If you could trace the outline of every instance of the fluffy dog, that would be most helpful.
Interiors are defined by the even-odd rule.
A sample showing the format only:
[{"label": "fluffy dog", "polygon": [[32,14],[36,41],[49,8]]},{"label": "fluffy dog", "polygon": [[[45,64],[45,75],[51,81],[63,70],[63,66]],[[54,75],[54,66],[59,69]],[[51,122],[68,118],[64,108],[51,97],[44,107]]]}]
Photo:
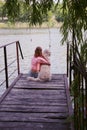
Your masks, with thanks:
[{"label": "fluffy dog", "polygon": [[[47,81],[51,80],[50,66],[48,65],[41,65],[41,67],[40,71],[38,75],[38,78],[43,81]],[[46,49],[47,50],[44,50],[43,54],[46,59],[49,60],[51,60],[49,58],[51,54],[50,55],[50,51]]]},{"label": "fluffy dog", "polygon": [[[38,78],[29,77],[28,80],[37,81],[50,81],[51,79],[50,66],[48,65],[41,65],[41,67],[40,71],[38,75]],[[43,51],[43,54],[46,59],[50,61],[50,58],[49,58],[51,54],[49,50],[47,49]]]}]

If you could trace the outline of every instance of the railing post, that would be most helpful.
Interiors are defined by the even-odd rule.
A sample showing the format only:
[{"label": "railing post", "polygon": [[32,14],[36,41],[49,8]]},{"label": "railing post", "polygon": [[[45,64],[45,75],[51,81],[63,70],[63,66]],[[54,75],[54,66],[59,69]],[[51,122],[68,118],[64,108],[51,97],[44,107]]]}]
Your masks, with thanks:
[{"label": "railing post", "polygon": [[[71,45],[70,48],[70,55],[69,59],[70,57],[69,66],[69,83],[70,87],[71,87],[72,77],[72,54]],[[70,88],[70,89],[71,89],[71,88]]]},{"label": "railing post", "polygon": [[6,88],[8,88],[8,73],[7,60],[7,55],[6,46],[4,46],[4,59],[5,67],[5,71],[6,83]]},{"label": "railing post", "polygon": [[20,68],[19,61],[19,57],[18,44],[18,40],[16,43],[16,48],[17,60],[17,64],[18,72],[18,76],[20,73]]},{"label": "railing post", "polygon": [[18,40],[18,45],[20,52],[22,60],[23,59],[24,59],[21,47],[19,42]]},{"label": "railing post", "polygon": [[85,81],[86,87],[85,85],[86,89],[85,87],[86,97],[85,96],[86,99],[86,104],[85,102],[86,106],[86,130],[87,128],[87,73],[86,71],[86,76]]},{"label": "railing post", "polygon": [[69,43],[67,43],[67,78],[68,76],[69,64]]}]

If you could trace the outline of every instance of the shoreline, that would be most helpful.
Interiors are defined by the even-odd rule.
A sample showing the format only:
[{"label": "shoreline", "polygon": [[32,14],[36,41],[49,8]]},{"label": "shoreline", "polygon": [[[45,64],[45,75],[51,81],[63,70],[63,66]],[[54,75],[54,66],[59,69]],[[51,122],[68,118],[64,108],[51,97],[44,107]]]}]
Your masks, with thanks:
[{"label": "shoreline", "polygon": [[48,22],[41,24],[43,25],[29,26],[29,23],[16,22],[15,24],[9,23],[8,22],[6,23],[0,22],[0,29],[42,29],[55,28],[60,28],[62,25],[62,23],[57,23],[59,22],[54,23],[56,22],[52,23],[48,23]]},{"label": "shoreline", "polygon": [[[29,35],[30,33],[30,35],[34,34],[38,34],[43,33],[41,34],[47,33],[48,35],[49,31],[56,29],[56,30],[60,30],[60,28],[54,27],[50,28],[12,28],[8,29],[10,28],[2,29],[4,28],[0,29],[0,36],[7,35],[26,35],[24,34]],[[44,31],[43,32],[43,30],[44,30]]]}]

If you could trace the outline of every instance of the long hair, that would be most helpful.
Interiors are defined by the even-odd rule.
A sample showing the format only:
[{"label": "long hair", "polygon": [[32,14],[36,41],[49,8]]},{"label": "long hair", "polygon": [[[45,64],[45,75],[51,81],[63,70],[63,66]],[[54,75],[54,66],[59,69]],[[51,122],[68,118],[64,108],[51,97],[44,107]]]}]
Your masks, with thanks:
[{"label": "long hair", "polygon": [[42,56],[42,48],[40,47],[36,47],[34,56],[37,57]]}]

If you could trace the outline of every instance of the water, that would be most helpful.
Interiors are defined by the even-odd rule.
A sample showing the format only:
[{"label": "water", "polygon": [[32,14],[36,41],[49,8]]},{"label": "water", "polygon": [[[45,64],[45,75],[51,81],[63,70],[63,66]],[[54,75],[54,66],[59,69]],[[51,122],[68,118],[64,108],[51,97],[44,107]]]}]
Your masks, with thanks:
[{"label": "water", "polygon": [[[21,72],[24,73],[29,73],[27,72],[31,69],[30,68],[31,59],[34,53],[34,51],[37,46],[41,46],[43,50],[44,49],[49,49],[49,44],[51,47],[50,46],[51,55],[51,59],[50,57],[51,63],[51,73],[53,74],[66,73],[66,45],[61,45],[61,42],[62,36],[59,30],[60,29],[54,28],[50,29],[21,29],[15,30],[1,29],[0,32],[0,45],[2,45],[15,41],[19,40],[18,41],[20,42],[24,57],[24,60],[21,60]],[[8,61],[8,63],[10,63],[12,59],[13,57],[14,59],[14,54],[16,49],[14,45],[8,48],[8,56],[10,57]],[[4,64],[3,57],[3,51],[4,50],[0,49],[0,69],[3,68]],[[3,77],[1,74],[0,79],[1,80],[5,77],[3,73]],[[2,91],[4,90],[0,89],[2,93]]]}]

